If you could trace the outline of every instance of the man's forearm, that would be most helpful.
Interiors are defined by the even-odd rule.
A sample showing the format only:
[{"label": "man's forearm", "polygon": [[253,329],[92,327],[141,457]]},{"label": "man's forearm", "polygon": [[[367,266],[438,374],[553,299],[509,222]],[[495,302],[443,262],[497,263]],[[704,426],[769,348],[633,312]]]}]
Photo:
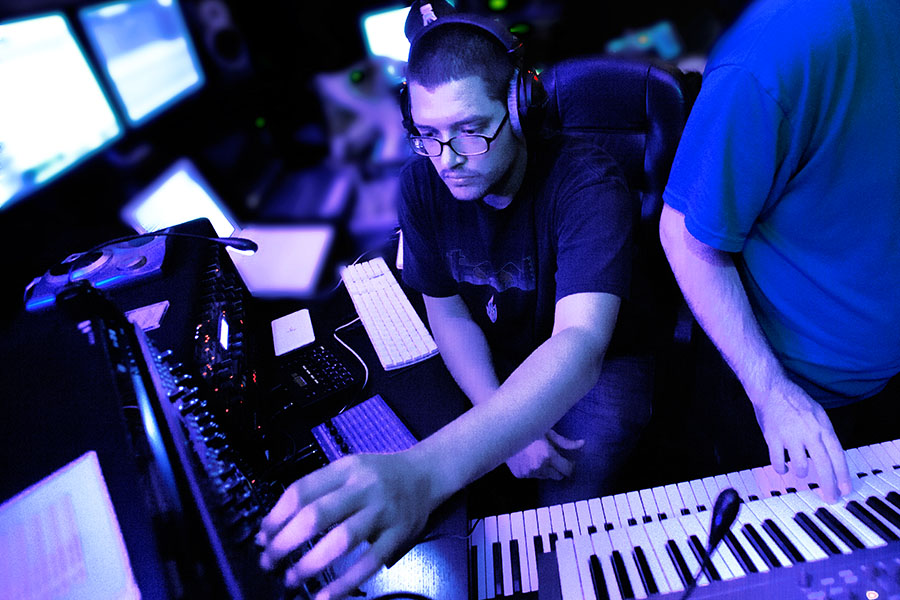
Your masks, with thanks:
[{"label": "man's forearm", "polygon": [[712,248],[696,240],[685,228],[683,215],[666,206],[661,219],[661,240],[669,262],[684,296],[698,321],[740,380],[752,403],[764,401],[774,382],[785,379],[784,370],[772,351],[755,317],[736,267],[730,254]]},{"label": "man's forearm", "polygon": [[549,338],[530,355],[489,399],[480,403],[412,449],[425,461],[436,466],[433,494],[439,499],[443,499],[502,463],[535,439],[546,433],[596,382],[599,376],[604,348],[598,348],[596,338],[576,328],[569,328]]}]

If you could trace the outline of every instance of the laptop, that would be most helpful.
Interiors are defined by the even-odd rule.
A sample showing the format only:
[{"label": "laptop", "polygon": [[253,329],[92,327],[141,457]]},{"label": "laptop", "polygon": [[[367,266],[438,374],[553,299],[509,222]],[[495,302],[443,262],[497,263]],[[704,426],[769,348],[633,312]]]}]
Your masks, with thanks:
[{"label": "laptop", "polygon": [[204,178],[190,159],[182,158],[175,162],[122,208],[121,219],[139,233],[150,233],[199,218],[207,218],[219,237],[238,237],[250,239],[258,245],[258,250],[252,254],[232,248],[227,248],[233,262],[250,293],[258,297],[308,298],[315,294],[336,235],[335,226],[327,223],[289,224],[240,224],[225,204]]}]

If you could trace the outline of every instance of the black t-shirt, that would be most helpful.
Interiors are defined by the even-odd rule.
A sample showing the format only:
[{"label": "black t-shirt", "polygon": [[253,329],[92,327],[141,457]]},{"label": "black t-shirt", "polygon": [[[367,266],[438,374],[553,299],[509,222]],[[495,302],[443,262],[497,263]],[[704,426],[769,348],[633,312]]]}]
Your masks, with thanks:
[{"label": "black t-shirt", "polygon": [[562,136],[529,141],[529,162],[524,182],[510,205],[498,210],[480,201],[456,201],[427,158],[413,157],[400,174],[401,200],[398,213],[404,238],[404,283],[426,295],[440,298],[459,294],[486,337],[501,382],[552,333],[556,301],[568,295],[583,292],[607,292],[627,299],[630,281],[633,250],[633,231],[639,210],[628,191],[620,166],[602,148]]}]

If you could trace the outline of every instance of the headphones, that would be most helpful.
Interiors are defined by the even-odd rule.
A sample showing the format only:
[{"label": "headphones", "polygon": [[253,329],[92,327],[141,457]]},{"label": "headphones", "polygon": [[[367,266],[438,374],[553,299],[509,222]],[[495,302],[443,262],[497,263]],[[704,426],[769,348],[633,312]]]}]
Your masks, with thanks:
[{"label": "headphones", "polygon": [[[541,114],[547,98],[547,94],[536,72],[524,66],[523,56],[524,48],[523,43],[497,21],[478,15],[455,13],[444,15],[436,20],[433,11],[429,22],[426,10],[430,10],[430,5],[424,4],[421,10],[425,23],[410,39],[411,52],[416,43],[425,32],[447,23],[461,23],[476,27],[488,33],[502,44],[515,69],[514,75],[509,86],[507,105],[511,126],[515,135],[523,139],[526,131],[531,132],[540,121]],[[405,79],[399,88],[399,101],[405,129],[412,135],[418,135],[412,119],[408,83]],[[407,19],[418,18],[412,12],[419,3],[415,2]]]}]

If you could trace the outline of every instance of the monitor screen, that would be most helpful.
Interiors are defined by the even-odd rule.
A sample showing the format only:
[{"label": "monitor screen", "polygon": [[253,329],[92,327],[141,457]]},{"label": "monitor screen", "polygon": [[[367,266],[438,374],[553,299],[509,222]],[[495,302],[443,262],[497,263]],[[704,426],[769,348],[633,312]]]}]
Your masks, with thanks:
[{"label": "monitor screen", "polygon": [[404,62],[408,60],[409,44],[404,32],[405,21],[410,7],[395,7],[368,13],[361,16],[360,21],[362,31],[367,50],[371,56],[382,57]]},{"label": "monitor screen", "polygon": [[140,125],[173,103],[204,86],[204,76],[177,0],[127,0],[82,8],[79,12],[79,17],[91,46],[129,123],[133,125]]},{"label": "monitor screen", "polygon": [[7,207],[119,137],[122,130],[111,106],[74,36],[68,22],[62,14],[53,13],[19,20],[0,23],[0,162],[0,208]]}]

